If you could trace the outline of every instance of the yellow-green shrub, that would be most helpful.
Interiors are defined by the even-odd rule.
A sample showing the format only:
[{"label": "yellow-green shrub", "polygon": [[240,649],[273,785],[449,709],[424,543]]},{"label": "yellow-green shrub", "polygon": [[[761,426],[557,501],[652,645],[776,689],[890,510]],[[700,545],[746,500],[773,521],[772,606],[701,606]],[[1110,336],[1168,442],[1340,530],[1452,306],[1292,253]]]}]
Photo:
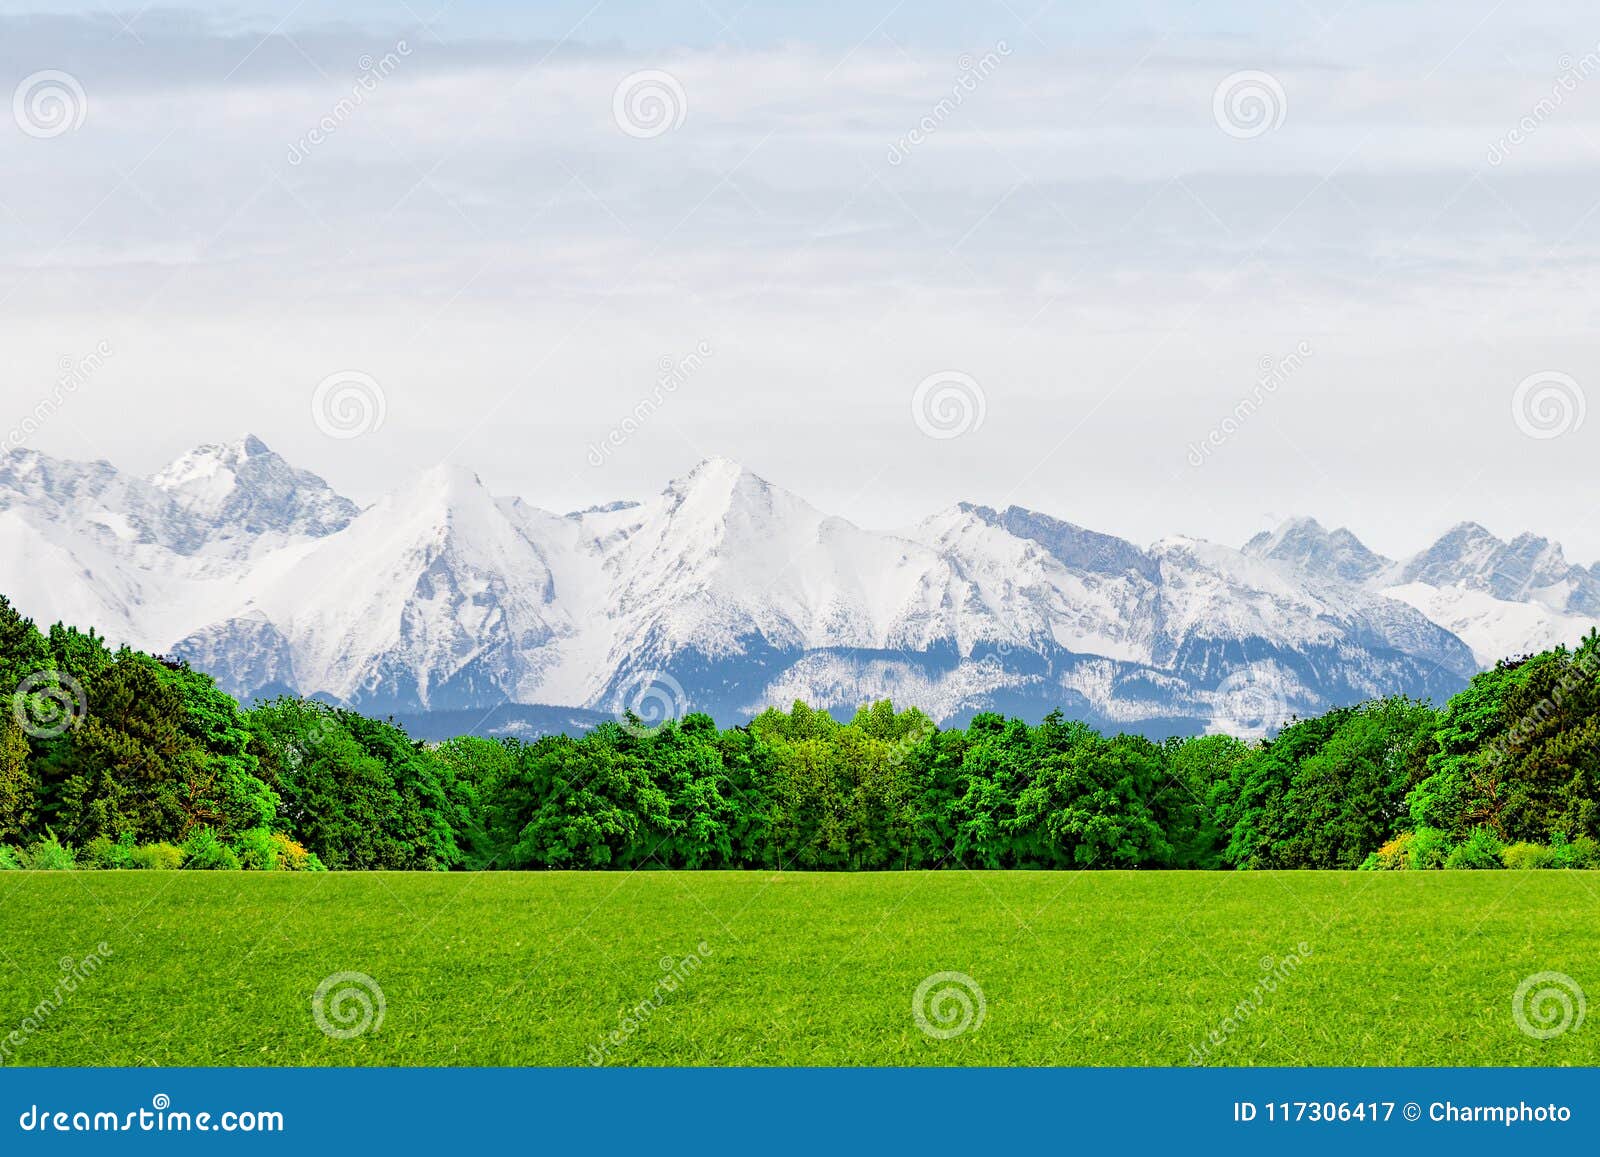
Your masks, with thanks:
[{"label": "yellow-green shrub", "polygon": [[1405,832],[1395,837],[1370,854],[1361,866],[1363,870],[1406,870],[1411,868],[1411,846],[1413,838],[1411,833]]},{"label": "yellow-green shrub", "polygon": [[182,866],[184,854],[182,849],[170,843],[159,842],[136,846],[130,853],[128,866],[133,869],[148,870],[177,870]]},{"label": "yellow-green shrub", "polygon": [[1518,842],[1506,846],[1501,853],[1502,862],[1506,868],[1516,870],[1530,870],[1545,869],[1552,866],[1552,856],[1549,848],[1534,843]]},{"label": "yellow-green shrub", "polygon": [[314,871],[325,870],[320,860],[301,845],[285,834],[276,832],[271,836],[277,848],[278,862],[282,870],[297,871]]}]

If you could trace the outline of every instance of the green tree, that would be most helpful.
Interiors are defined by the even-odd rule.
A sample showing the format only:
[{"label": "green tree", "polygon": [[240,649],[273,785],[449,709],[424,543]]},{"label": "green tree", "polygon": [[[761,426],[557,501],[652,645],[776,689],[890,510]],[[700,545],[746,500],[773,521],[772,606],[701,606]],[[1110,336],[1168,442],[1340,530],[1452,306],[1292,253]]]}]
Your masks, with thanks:
[{"label": "green tree", "polygon": [[0,718],[0,840],[20,844],[31,831],[37,792],[37,787],[30,761],[31,751],[25,734],[11,712],[7,711]]},{"label": "green tree", "polygon": [[88,690],[89,713],[67,735],[63,758],[48,765],[45,780],[54,798],[47,817],[68,842],[82,843],[100,834],[114,839],[127,832],[141,841],[181,841],[195,824],[219,825],[226,820],[218,793],[218,768],[189,730],[183,698],[162,676],[160,664],[148,656],[124,649]]}]

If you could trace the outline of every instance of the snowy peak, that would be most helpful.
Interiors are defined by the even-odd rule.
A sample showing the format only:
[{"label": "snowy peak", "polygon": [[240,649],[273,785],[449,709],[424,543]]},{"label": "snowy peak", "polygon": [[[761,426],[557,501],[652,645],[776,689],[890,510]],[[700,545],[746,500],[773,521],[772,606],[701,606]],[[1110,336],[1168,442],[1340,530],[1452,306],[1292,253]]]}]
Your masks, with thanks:
[{"label": "snowy peak", "polygon": [[748,472],[739,462],[720,456],[711,456],[700,461],[690,471],[668,483],[665,491],[670,494],[686,494],[699,491],[728,494],[744,479],[748,478],[765,486],[765,481]]},{"label": "snowy peak", "polygon": [[321,477],[290,465],[253,434],[233,442],[202,445],[181,456],[150,479],[153,486],[166,494],[177,507],[204,524],[210,538],[254,537],[266,534],[324,537],[346,527],[359,511],[353,502],[336,493]]},{"label": "snowy peak", "polygon": [[424,509],[430,512],[445,512],[462,505],[470,506],[493,502],[480,477],[469,468],[452,463],[439,463],[424,470],[407,486],[384,499],[387,504]]},{"label": "snowy peak", "polygon": [[1036,543],[1070,570],[1111,576],[1132,573],[1153,581],[1157,576],[1157,565],[1153,557],[1133,544],[1118,537],[1089,530],[1071,523],[1013,505],[1001,513],[984,506],[962,503],[958,508],[1006,531],[1016,537]]},{"label": "snowy peak", "polygon": [[1274,530],[1256,535],[1243,548],[1246,555],[1289,566],[1302,573],[1357,584],[1366,582],[1393,564],[1389,560],[1371,551],[1354,534],[1342,527],[1329,532],[1316,519],[1302,517],[1287,520]]},{"label": "snowy peak", "polygon": [[1478,523],[1464,522],[1451,529],[1429,548],[1407,561],[1399,571],[1398,584],[1421,583],[1437,588],[1452,587],[1481,592],[1507,602],[1536,602],[1555,611],[1592,615],[1600,614],[1600,583],[1593,572],[1567,562],[1560,544],[1527,532],[1506,543]]},{"label": "snowy peak", "polygon": [[1482,666],[1542,640],[1575,641],[1588,627],[1582,606],[1600,607],[1600,576],[1568,563],[1556,545],[1530,534],[1505,543],[1477,525],[1460,526],[1409,563],[1391,564],[1348,533],[1298,518],[1254,539],[1242,550],[1190,538],[1168,538],[1148,548],[1022,507],[959,503],[900,534],[870,530],[821,510],[726,458],[708,458],[643,502],[602,505],[563,515],[490,491],[472,470],[446,463],[418,473],[401,489],[360,512],[313,473],[290,466],[258,437],[196,447],[151,478],[22,451],[0,457],[0,588],[37,618],[95,623],[119,641],[187,657],[241,698],[287,690],[377,710],[483,710],[505,702],[620,710],[641,683],[682,688],[675,702],[734,718],[797,698],[840,711],[883,696],[921,706],[942,720],[985,708],[1039,714],[1057,706],[1111,725],[1208,726],[1242,686],[1301,712],[1396,692],[1441,699]]},{"label": "snowy peak", "polygon": [[792,550],[821,542],[826,528],[850,526],[841,519],[830,518],[794,494],[776,487],[731,460],[711,457],[668,485],[655,502],[596,517],[593,521],[606,527],[621,521],[632,523],[625,560],[636,590],[642,582],[708,583],[713,573],[742,569],[785,545]]},{"label": "snowy peak", "polygon": [[35,451],[19,449],[0,456],[0,510],[14,510],[22,520],[39,527],[86,536],[107,550],[118,551],[156,544],[181,553],[193,552],[201,540],[187,515],[173,507],[168,497],[145,480],[123,473],[106,461],[82,462],[56,459]]},{"label": "snowy peak", "polygon": [[1451,528],[1429,547],[1407,560],[1400,573],[1401,580],[1423,582],[1436,586],[1446,586],[1464,582],[1492,584],[1498,559],[1508,546],[1479,523],[1463,522]]},{"label": "snowy peak", "polygon": [[234,488],[237,478],[237,469],[251,458],[271,453],[267,446],[252,434],[230,443],[207,443],[194,448],[180,456],[149,480],[158,488],[165,491],[191,509],[219,506],[223,497]]},{"label": "snowy peak", "polygon": [[[389,494],[353,519],[345,530],[321,544],[315,556],[327,559],[335,570],[353,556],[364,570],[400,565],[429,566],[443,556],[485,573],[495,567],[534,568],[541,588],[549,581],[532,549],[524,527],[531,516],[553,517],[519,503],[496,500],[473,470],[453,464],[442,464],[426,469],[402,489]],[[398,565],[396,559],[411,560]]]},{"label": "snowy peak", "polygon": [[687,474],[669,483],[661,497],[664,511],[676,520],[699,523],[708,527],[736,521],[745,522],[800,513],[815,514],[814,508],[792,493],[780,489],[730,459],[713,457],[704,460]]},{"label": "snowy peak", "polygon": [[[522,680],[539,668],[539,652],[563,627],[563,614],[552,606],[554,578],[543,554],[525,531],[524,515],[543,514],[496,501],[472,471],[448,464],[425,470],[409,485],[362,512],[338,532],[291,549],[283,567],[261,566],[250,575],[233,610],[175,645],[177,654],[217,663],[230,652],[243,653],[251,664],[275,671],[292,669],[303,693],[328,695],[340,700],[407,704],[428,709],[458,709],[515,700]],[[235,667],[229,685],[247,681]],[[274,626],[273,633],[262,632],[261,617]]]},{"label": "snowy peak", "polygon": [[687,648],[718,655],[736,651],[758,636],[765,645],[806,649],[831,646],[888,647],[908,632],[919,637],[929,601],[936,605],[943,594],[928,591],[942,582],[940,557],[919,544],[862,529],[842,518],[829,515],[727,459],[713,457],[669,485],[658,499],[638,507],[583,518],[589,548],[602,555],[609,586],[606,614],[616,637],[609,644],[613,653],[665,652]]}]

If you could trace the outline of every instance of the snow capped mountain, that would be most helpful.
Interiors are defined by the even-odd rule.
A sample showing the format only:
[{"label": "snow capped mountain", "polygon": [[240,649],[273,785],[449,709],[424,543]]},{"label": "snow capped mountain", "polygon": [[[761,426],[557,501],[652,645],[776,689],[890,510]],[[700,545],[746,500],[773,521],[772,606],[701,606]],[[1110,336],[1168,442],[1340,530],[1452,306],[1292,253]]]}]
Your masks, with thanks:
[{"label": "snow capped mountain", "polygon": [[1562,644],[1572,645],[1600,623],[1600,587],[1593,572],[1567,562],[1559,544],[1528,533],[1506,542],[1476,523],[1463,523],[1449,530],[1433,545],[1404,561],[1393,562],[1371,552],[1347,531],[1326,532],[1312,519],[1295,519],[1248,542],[1245,553],[1267,560],[1302,578],[1337,577],[1412,607],[1468,644],[1480,666]]},{"label": "snow capped mountain", "polygon": [[[251,667],[263,663],[280,678],[290,671],[297,687],[341,701],[460,708],[512,699],[540,649],[555,634],[552,575],[540,556],[470,472],[439,466],[355,518],[341,533],[291,547],[274,565],[255,569],[237,586],[241,602],[227,617],[176,643],[174,652],[212,671],[230,689],[248,687]],[[233,653],[249,657],[245,671],[225,664]]]},{"label": "snow capped mountain", "polygon": [[236,600],[236,587],[258,572],[270,573],[280,566],[285,550],[343,528],[357,509],[314,474],[293,468],[253,436],[228,445],[199,447],[149,480],[121,471],[108,463],[59,460],[25,449],[0,456],[0,539],[8,548],[0,559],[0,588],[38,619],[93,625],[110,638],[161,651]]},{"label": "snow capped mountain", "polygon": [[194,521],[148,481],[121,472],[108,462],[79,462],[59,460],[29,450],[17,450],[0,457],[0,510],[14,511],[31,525],[56,527],[121,554],[140,546],[158,546],[180,553],[191,553],[201,542]]},{"label": "snow capped mountain", "polygon": [[1367,582],[1393,565],[1391,561],[1371,551],[1344,527],[1328,532],[1314,518],[1295,518],[1285,522],[1276,530],[1259,534],[1245,545],[1244,552],[1250,556],[1287,564],[1303,572],[1319,574],[1357,584]]},{"label": "snow capped mountain", "polygon": [[1469,644],[1479,665],[1487,667],[1504,658],[1518,657],[1562,645],[1573,646],[1599,624],[1595,618],[1562,613],[1535,602],[1522,602],[1498,599],[1487,593],[1458,585],[1436,587],[1423,583],[1412,583],[1383,588],[1386,596],[1409,604]]},{"label": "snow capped mountain", "polygon": [[1093,721],[1163,731],[1275,726],[1290,715],[1394,691],[1442,698],[1488,661],[1494,638],[1578,635],[1600,581],[1541,540],[1460,533],[1403,564],[1372,554],[1351,533],[1300,520],[1253,539],[1243,551],[1183,537],[1143,547],[1029,510],[960,503],[898,534],[869,530],[822,511],[731,461],[710,458],[645,502],[616,502],[564,515],[488,490],[471,471],[441,465],[364,510],[252,438],[194,449],[150,479],[20,451],[0,459],[0,589],[35,618],[94,624],[113,638],[187,658],[241,698],[291,691],[380,711],[504,714],[513,704],[596,712],[703,709],[729,719],[799,699],[842,712],[885,695],[952,720],[989,708],[1039,716],[1057,706]]},{"label": "snow capped mountain", "polygon": [[321,537],[345,528],[359,511],[353,502],[339,495],[315,474],[294,468],[253,435],[231,443],[203,445],[183,455],[151,479],[152,484],[167,495],[176,507],[222,533],[253,537],[268,534]]},{"label": "snow capped mountain", "polygon": [[1159,644],[1154,629],[1154,609],[1160,578],[1157,560],[1126,541],[1015,507],[999,513],[987,507],[964,503],[920,523],[912,535],[944,555],[955,573],[960,650],[969,655],[976,647],[1022,647],[1042,654],[1052,648],[1139,663],[1152,663]]},{"label": "snow capped mountain", "polygon": [[946,571],[936,553],[906,540],[864,531],[844,519],[828,515],[727,460],[712,458],[669,486],[659,500],[625,513],[633,524],[606,563],[611,607],[619,609],[625,635],[668,653],[689,648],[713,657],[735,650],[741,637],[758,636],[771,646],[809,650],[832,647],[921,648],[944,632],[939,610],[946,583]]},{"label": "snow capped mountain", "polygon": [[1451,587],[1484,592],[1503,602],[1535,602],[1552,610],[1590,616],[1600,616],[1600,582],[1590,570],[1568,563],[1559,544],[1532,534],[1522,534],[1505,543],[1478,524],[1468,522],[1452,528],[1432,546],[1406,562],[1397,576],[1402,583],[1420,582],[1435,587]]}]

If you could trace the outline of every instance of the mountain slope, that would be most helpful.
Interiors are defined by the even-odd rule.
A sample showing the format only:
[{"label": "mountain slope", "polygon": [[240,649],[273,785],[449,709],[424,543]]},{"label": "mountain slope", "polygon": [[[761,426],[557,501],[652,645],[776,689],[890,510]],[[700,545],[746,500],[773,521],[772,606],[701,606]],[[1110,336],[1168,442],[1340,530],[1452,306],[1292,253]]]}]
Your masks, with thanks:
[{"label": "mountain slope", "polygon": [[1344,527],[1328,532],[1312,517],[1287,520],[1274,531],[1262,532],[1245,545],[1244,554],[1287,565],[1296,570],[1357,584],[1367,582],[1393,565],[1391,561],[1371,551]]},{"label": "mountain slope", "polygon": [[1566,561],[1561,546],[1539,536],[1523,533],[1506,543],[1476,523],[1463,523],[1451,529],[1430,547],[1404,563],[1395,575],[1396,585],[1421,582],[1437,588],[1450,587],[1484,592],[1504,602],[1535,602],[1557,612],[1600,617],[1600,583],[1592,572]]},{"label": "mountain slope", "polygon": [[253,539],[263,535],[322,537],[345,528],[359,512],[354,503],[340,495],[315,474],[292,467],[252,434],[235,442],[203,445],[181,456],[151,479],[151,483],[170,498],[174,506],[225,536]]},{"label": "mountain slope", "polygon": [[505,713],[518,705],[610,714],[645,707],[739,717],[798,698],[841,712],[885,696],[952,720],[989,708],[1039,717],[1056,706],[1095,722],[1155,730],[1270,729],[1289,716],[1385,693],[1445,697],[1508,642],[1547,644],[1583,630],[1600,589],[1593,572],[1567,564],[1558,547],[1528,534],[1505,544],[1479,528],[1459,528],[1419,556],[1398,564],[1371,552],[1352,535],[1302,518],[1255,538],[1242,550],[1178,536],[1147,548],[1034,511],[960,503],[898,534],[869,530],[825,512],[730,461],[710,458],[644,502],[616,502],[563,516],[488,490],[469,470],[439,466],[364,510],[251,437],[191,450],[148,480],[103,463],[71,463],[24,451],[0,459],[0,586],[33,616],[98,624],[114,639],[184,656],[242,698],[289,691],[379,711]]},{"label": "mountain slope", "polygon": [[1251,540],[1245,552],[1269,561],[1304,580],[1337,577],[1358,581],[1365,589],[1410,606],[1466,642],[1479,666],[1565,644],[1571,646],[1600,623],[1600,587],[1592,571],[1568,563],[1558,543],[1527,533],[1505,542],[1476,523],[1462,523],[1446,532],[1432,546],[1397,563],[1374,554],[1346,531],[1325,532],[1314,520],[1296,519]]},{"label": "mountain slope", "polygon": [[[440,466],[356,517],[342,532],[299,547],[287,566],[252,575],[240,586],[241,602],[227,617],[180,641],[173,650],[216,672],[230,655],[248,655],[251,664],[262,663],[265,646],[273,672],[291,671],[301,693],[384,707],[466,708],[517,700],[520,683],[541,665],[541,650],[564,624],[553,606],[553,578],[543,559],[470,472]],[[245,670],[225,666],[218,678],[234,688],[249,683]]]}]

